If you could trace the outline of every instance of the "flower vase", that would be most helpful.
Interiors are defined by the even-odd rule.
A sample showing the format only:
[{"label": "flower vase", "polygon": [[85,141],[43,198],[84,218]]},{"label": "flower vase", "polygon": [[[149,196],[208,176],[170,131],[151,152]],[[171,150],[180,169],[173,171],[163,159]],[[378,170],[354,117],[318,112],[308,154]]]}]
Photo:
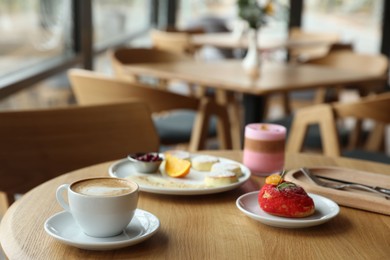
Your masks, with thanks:
[{"label": "flower vase", "polygon": [[245,71],[249,76],[254,77],[258,77],[260,73],[260,60],[258,48],[257,34],[257,30],[255,29],[250,29],[248,33],[248,49],[247,53],[242,62],[242,65]]}]

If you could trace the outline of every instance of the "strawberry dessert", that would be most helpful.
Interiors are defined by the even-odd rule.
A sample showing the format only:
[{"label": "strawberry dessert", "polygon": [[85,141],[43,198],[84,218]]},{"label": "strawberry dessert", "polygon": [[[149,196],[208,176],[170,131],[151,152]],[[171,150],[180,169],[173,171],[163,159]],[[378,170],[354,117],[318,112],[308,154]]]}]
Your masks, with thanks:
[{"label": "strawberry dessert", "polygon": [[306,217],[312,215],[315,211],[315,206],[313,201],[311,197],[307,194],[303,188],[291,182],[284,181],[279,175],[275,174],[270,176],[266,178],[266,183],[261,189],[259,193],[258,200],[260,207],[266,212],[270,214],[284,217],[293,218],[299,218]]}]

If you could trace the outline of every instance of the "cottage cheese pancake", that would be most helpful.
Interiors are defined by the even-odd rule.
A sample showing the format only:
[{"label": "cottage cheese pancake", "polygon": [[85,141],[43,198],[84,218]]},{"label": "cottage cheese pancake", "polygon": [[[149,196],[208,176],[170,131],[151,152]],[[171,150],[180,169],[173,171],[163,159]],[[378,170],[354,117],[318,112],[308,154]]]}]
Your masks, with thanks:
[{"label": "cottage cheese pancake", "polygon": [[212,165],[211,170],[213,172],[226,171],[230,171],[236,174],[237,177],[239,177],[243,175],[240,165],[239,165],[235,163],[223,162],[219,162]]},{"label": "cottage cheese pancake", "polygon": [[220,161],[219,160],[218,158],[214,156],[205,155],[201,155],[194,157],[192,160],[192,168],[199,171],[210,171],[213,164],[214,164]]},{"label": "cottage cheese pancake", "polygon": [[231,184],[237,182],[238,182],[238,180],[237,176],[234,172],[228,171],[221,171],[223,170],[216,172],[211,172],[206,175],[204,181],[206,186],[213,187],[217,186],[221,186]]}]

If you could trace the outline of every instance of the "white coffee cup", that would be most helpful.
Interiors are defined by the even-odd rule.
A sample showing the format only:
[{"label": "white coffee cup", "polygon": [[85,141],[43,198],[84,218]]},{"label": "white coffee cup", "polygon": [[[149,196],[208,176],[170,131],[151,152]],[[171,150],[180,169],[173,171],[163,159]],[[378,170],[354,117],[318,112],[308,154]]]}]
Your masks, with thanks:
[{"label": "white coffee cup", "polygon": [[[58,187],[56,194],[57,201],[63,208],[71,213],[74,219],[84,233],[93,237],[106,237],[115,236],[121,233],[131,221],[137,207],[139,186],[134,182],[126,179],[106,177],[101,178],[93,178],[80,180],[70,184],[64,184]],[[64,198],[64,191],[67,191],[68,203]]]}]

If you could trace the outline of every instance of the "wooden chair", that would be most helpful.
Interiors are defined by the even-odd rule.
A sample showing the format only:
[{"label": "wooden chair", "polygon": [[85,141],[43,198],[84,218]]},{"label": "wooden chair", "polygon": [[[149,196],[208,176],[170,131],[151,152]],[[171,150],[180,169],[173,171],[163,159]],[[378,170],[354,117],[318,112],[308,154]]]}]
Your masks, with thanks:
[{"label": "wooden chair", "polygon": [[192,43],[191,36],[194,34],[202,34],[206,32],[201,27],[197,28],[193,28],[186,30],[180,30],[176,28],[169,27],[164,30],[156,29],[152,29],[150,32],[150,36],[152,43],[153,48],[160,50],[168,51],[180,54],[186,54],[191,56],[195,56],[197,49]]},{"label": "wooden chair", "polygon": [[324,32],[311,32],[303,30],[300,28],[295,27],[290,29],[289,34],[289,39],[303,41],[307,40],[310,42],[318,42],[314,44],[303,44],[288,48],[288,50],[290,61],[298,62],[302,62],[316,58],[323,57],[329,53],[329,49],[331,45],[340,41],[340,36],[338,33]]},{"label": "wooden chair", "polygon": [[[322,104],[305,108],[299,109],[296,113],[289,135],[287,145],[287,152],[295,153],[304,151],[304,140],[309,126],[314,124],[319,126],[321,134],[323,153],[328,156],[344,156],[381,162],[390,163],[390,157],[380,152],[384,146],[384,126],[390,124],[390,92],[386,93],[370,96],[358,101],[350,103],[336,103]],[[363,131],[354,132],[351,138],[351,145],[348,151],[344,151],[340,145],[338,131],[339,120],[355,118],[358,122],[361,120],[369,120],[374,123],[367,137],[363,139],[362,135]]]},{"label": "wooden chair", "polygon": [[[326,56],[322,58],[310,60],[308,63],[313,64],[324,66],[328,66],[341,69],[359,72],[369,72],[375,75],[386,75],[388,71],[389,61],[385,55],[381,54],[361,54],[354,52],[351,50],[347,50],[336,50],[331,52]],[[384,85],[381,85],[374,88],[371,86],[364,86],[357,88],[353,88],[359,92],[360,96],[365,96],[369,94],[369,92],[376,91],[382,92],[384,89]],[[326,102],[326,93],[327,93],[325,88],[320,88],[317,92],[315,100],[316,103]],[[340,89],[349,88],[349,86],[344,86]],[[338,99],[337,95],[334,99]]]},{"label": "wooden chair", "polygon": [[[190,110],[193,116],[189,131],[183,131],[189,136],[182,138],[181,142],[189,143],[189,151],[195,151],[204,149],[208,135],[208,126],[211,115],[215,115],[218,119],[217,126],[217,131],[219,139],[219,144],[221,149],[231,149],[231,138],[229,118],[225,107],[219,105],[211,99],[204,97],[200,99],[152,88],[142,85],[108,77],[91,71],[76,69],[71,69],[68,73],[74,93],[78,102],[82,104],[110,103],[132,99],[139,99],[147,102],[153,112],[158,113],[176,110]],[[177,136],[174,136],[174,140],[170,140],[169,136],[178,135],[175,128],[180,128],[180,124],[186,124],[184,117],[177,122],[178,126],[174,126],[170,125],[166,131],[159,127],[159,117],[155,122],[159,131],[161,143],[166,145],[173,144],[177,144]],[[187,117],[191,117],[187,113]]]},{"label": "wooden chair", "polygon": [[[327,91],[323,88],[319,88],[315,90],[293,91],[280,94],[281,98],[280,101],[283,112],[283,114],[287,116],[293,113],[295,109],[303,107],[310,105],[322,103],[326,101],[335,101],[335,94],[339,93],[333,93],[337,90],[333,89],[332,91]],[[334,43],[334,44],[322,46],[320,47],[327,49],[324,52],[322,57],[309,58],[305,59],[294,59],[290,62],[297,63],[305,63],[310,64],[311,62],[314,64],[320,64],[322,60],[326,60],[328,56],[332,56],[333,54],[341,51],[346,52],[353,53],[353,48],[352,44],[346,43]],[[334,64],[325,62],[321,65],[330,66]]]},{"label": "wooden chair", "polygon": [[[138,82],[143,81],[137,75],[131,73],[131,65],[139,63],[151,63],[166,62],[178,60],[189,60],[192,58],[185,55],[164,50],[155,49],[147,48],[138,48],[122,47],[115,49],[109,50],[109,57],[112,63],[114,75],[119,78],[132,82]],[[168,82],[158,79],[154,79],[155,86],[162,89],[167,89],[168,85]]]},{"label": "wooden chair", "polygon": [[[375,75],[387,75],[389,61],[383,54],[360,54],[353,51],[351,47],[352,46],[337,44],[332,47],[328,55],[324,57],[307,61],[306,64],[312,64],[332,67],[348,71],[363,72],[369,72]],[[286,115],[293,114],[295,109],[316,104],[338,101],[342,91],[346,89],[358,91],[358,96],[366,96],[372,92],[379,93],[385,90],[384,84],[379,84],[378,86],[366,85],[357,87],[345,86],[341,86],[332,89],[320,87],[313,91],[296,91],[284,94],[283,98],[284,110]]]},{"label": "wooden chair", "polygon": [[[98,163],[124,158],[130,153],[139,152],[150,152],[159,150],[159,138],[151,117],[151,112],[145,103],[138,101],[133,102],[87,106],[75,106],[63,108],[32,110],[0,112],[0,141],[1,145],[0,154],[0,190],[4,192],[0,199],[5,202],[5,192],[9,204],[13,202],[15,194],[23,194],[38,185],[61,174]],[[8,205],[2,205],[0,208],[5,209]]]}]

